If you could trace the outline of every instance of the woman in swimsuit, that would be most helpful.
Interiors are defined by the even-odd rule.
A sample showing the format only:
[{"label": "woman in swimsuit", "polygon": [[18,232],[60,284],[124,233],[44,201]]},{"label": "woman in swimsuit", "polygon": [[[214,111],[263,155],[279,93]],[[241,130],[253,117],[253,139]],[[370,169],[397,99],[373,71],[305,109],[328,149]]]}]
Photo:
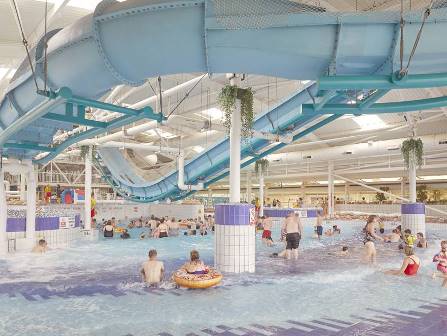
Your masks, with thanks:
[{"label": "woman in swimsuit", "polygon": [[193,249],[190,253],[190,261],[184,264],[182,268],[183,269],[189,274],[207,274],[208,272],[208,268],[200,259],[200,257],[198,251],[194,250]]},{"label": "woman in swimsuit", "polygon": [[414,251],[412,247],[406,246],[404,250],[406,255],[403,261],[401,268],[397,270],[389,270],[385,271],[385,274],[396,275],[415,276],[417,273],[420,267],[420,259],[416,256],[414,255]]},{"label": "woman in swimsuit", "polygon": [[375,233],[377,222],[378,224],[379,218],[377,215],[370,215],[365,226],[363,230],[364,234],[363,242],[365,247],[365,251],[364,260],[365,262],[375,264],[376,262],[376,254],[377,254],[374,242],[377,239],[383,241],[385,240],[380,236]]}]

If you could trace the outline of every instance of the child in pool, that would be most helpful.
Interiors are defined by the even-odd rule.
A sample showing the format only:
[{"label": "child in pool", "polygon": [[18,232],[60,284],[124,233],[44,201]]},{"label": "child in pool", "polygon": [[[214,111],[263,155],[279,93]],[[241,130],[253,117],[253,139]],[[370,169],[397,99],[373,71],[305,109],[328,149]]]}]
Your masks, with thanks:
[{"label": "child in pool", "polygon": [[423,233],[419,232],[418,234],[417,232],[417,247],[420,248],[428,248],[428,244],[426,238],[425,239]]},{"label": "child in pool", "polygon": [[207,274],[209,270],[207,266],[200,259],[199,252],[193,249],[190,253],[190,261],[184,264],[182,267],[188,274]]}]

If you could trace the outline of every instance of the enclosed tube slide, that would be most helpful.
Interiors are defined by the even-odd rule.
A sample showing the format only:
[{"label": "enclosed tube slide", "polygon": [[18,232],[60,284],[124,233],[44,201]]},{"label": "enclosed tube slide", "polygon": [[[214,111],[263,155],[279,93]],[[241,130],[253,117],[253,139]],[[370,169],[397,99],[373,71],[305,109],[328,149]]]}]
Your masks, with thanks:
[{"label": "enclosed tube slide", "polygon": [[[138,86],[150,77],[181,73],[246,73],[305,80],[317,80],[322,74],[351,75],[392,74],[398,67],[399,12],[353,13],[331,13],[287,0],[276,1],[192,0],[130,0],[123,2],[103,0],[93,13],[62,30],[48,32],[48,87],[54,91],[68,86],[74,94],[87,98],[98,99],[119,84]],[[6,141],[27,141],[42,144],[50,144],[57,129],[70,129],[70,123],[41,120],[46,109],[40,108],[47,98],[37,95],[29,65],[24,61],[14,76],[0,105],[0,145]],[[447,31],[447,8],[436,5],[427,21],[410,69],[412,74],[447,73],[447,45],[444,41]],[[408,59],[422,20],[422,10],[406,13],[404,60]],[[225,146],[221,143],[195,160],[202,169],[195,171],[204,172],[211,159],[219,163]],[[43,87],[43,42],[43,38],[31,52],[39,86]],[[151,197],[157,193],[166,193],[176,181],[172,174],[153,185],[153,190],[141,190],[141,197]],[[34,150],[7,149],[9,156],[23,157],[36,155]],[[188,171],[188,164],[184,170],[189,183],[194,182],[201,176],[193,171]],[[63,106],[53,103],[46,106],[53,113],[64,113]]]}]

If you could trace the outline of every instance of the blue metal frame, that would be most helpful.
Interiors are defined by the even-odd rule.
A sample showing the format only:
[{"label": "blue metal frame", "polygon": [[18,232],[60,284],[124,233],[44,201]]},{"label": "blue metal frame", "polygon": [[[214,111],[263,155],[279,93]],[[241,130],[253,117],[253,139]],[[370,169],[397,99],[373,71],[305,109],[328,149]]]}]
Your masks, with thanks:
[{"label": "blue metal frame", "polygon": [[55,148],[40,145],[33,143],[6,143],[2,145],[4,146],[2,147],[7,148],[20,149],[37,151],[44,152],[54,152]]},{"label": "blue metal frame", "polygon": [[410,75],[400,78],[398,74],[395,73],[391,75],[380,75],[358,76],[323,76],[318,81],[319,90],[350,90],[373,89],[399,89],[422,88],[438,87],[447,86],[447,73],[422,74]]},{"label": "blue metal frame", "polygon": [[360,104],[326,104],[323,108],[318,111],[316,111],[313,104],[303,104],[303,115],[337,114],[341,115],[348,114],[358,115],[365,114],[373,114],[396,113],[417,111],[443,107],[447,106],[447,96],[443,96],[441,97],[431,98],[416,100],[399,102],[381,103],[376,103],[366,108]]},{"label": "blue metal frame", "polygon": [[[48,152],[49,154],[43,158],[38,160],[34,160],[34,163],[45,163],[54,158],[69,146],[83,140],[88,139],[115,128],[121,127],[142,119],[151,119],[161,122],[167,118],[160,113],[154,113],[151,107],[145,107],[141,109],[134,109],[85,98],[74,95],[70,89],[65,86],[56,91],[38,91],[39,94],[46,97],[51,100],[63,99],[65,106],[65,114],[61,114],[48,112],[40,118],[50,120],[70,123],[92,127],[86,131],[71,137],[55,147],[49,147],[36,143],[28,143],[8,142],[4,144],[5,148],[29,150],[40,152]],[[85,117],[85,107],[91,107],[120,113],[124,115],[109,122],[103,122],[87,119]],[[77,106],[76,117],[73,110],[75,104]]]},{"label": "blue metal frame", "polygon": [[70,137],[66,140],[54,148],[52,152],[43,158],[38,160],[32,161],[37,164],[44,164],[48,162],[53,159],[63,151],[70,146],[75,144],[83,140],[89,139],[110,130],[121,127],[126,125],[146,118],[151,118],[146,113],[146,107],[136,116],[130,116],[126,115],[115,119],[107,124],[106,128],[92,128],[86,131]]}]

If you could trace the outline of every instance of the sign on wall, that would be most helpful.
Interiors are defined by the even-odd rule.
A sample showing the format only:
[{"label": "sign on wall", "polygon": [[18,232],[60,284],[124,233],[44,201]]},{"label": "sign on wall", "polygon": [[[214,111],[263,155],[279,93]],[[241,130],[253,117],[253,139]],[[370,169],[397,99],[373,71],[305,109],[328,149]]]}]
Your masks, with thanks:
[{"label": "sign on wall", "polygon": [[65,229],[74,228],[75,226],[75,217],[73,216],[69,216],[71,217],[59,217],[59,229]]},{"label": "sign on wall", "polygon": [[303,218],[307,218],[307,210],[296,210],[295,213],[298,217]]}]

